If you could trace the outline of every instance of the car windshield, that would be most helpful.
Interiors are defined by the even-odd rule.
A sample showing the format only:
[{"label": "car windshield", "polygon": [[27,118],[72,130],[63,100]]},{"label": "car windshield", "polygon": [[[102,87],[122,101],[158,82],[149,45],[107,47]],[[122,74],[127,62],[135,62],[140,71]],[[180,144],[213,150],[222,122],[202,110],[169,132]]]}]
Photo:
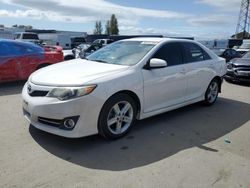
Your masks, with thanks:
[{"label": "car windshield", "polygon": [[156,42],[133,41],[120,41],[111,44],[95,52],[87,57],[86,59],[93,61],[103,62],[104,63],[122,65],[131,66],[137,64],[154,46],[158,43]]},{"label": "car windshield", "polygon": [[238,48],[243,49],[250,49],[250,43],[246,43],[244,44],[243,44]]},{"label": "car windshield", "polygon": [[245,54],[242,58],[246,59],[250,59],[250,52],[249,52]]}]

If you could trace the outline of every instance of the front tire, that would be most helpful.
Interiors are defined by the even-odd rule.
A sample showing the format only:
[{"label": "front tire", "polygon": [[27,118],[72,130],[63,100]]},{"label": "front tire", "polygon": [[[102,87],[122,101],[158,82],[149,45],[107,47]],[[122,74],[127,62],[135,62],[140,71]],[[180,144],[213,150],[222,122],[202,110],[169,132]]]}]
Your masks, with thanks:
[{"label": "front tire", "polygon": [[204,104],[208,106],[209,106],[213,105],[216,101],[219,93],[219,84],[217,80],[215,79],[211,81],[206,91],[205,96]]},{"label": "front tire", "polygon": [[110,98],[104,105],[100,113],[98,124],[98,130],[100,135],[107,139],[116,139],[122,137],[129,132],[133,125],[135,121],[135,118],[137,113],[137,109],[136,105],[134,101],[129,95],[120,93],[122,94],[117,94]]}]

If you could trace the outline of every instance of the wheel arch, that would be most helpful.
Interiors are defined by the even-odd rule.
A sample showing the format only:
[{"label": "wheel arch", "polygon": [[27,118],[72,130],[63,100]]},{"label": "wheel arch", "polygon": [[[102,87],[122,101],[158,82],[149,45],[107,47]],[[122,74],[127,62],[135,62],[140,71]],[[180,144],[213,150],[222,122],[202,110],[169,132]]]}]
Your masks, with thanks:
[{"label": "wheel arch", "polygon": [[215,80],[218,82],[219,86],[219,92],[221,92],[222,80],[223,79],[219,76],[215,76],[211,81],[210,83]]},{"label": "wheel arch", "polygon": [[137,109],[137,113],[136,118],[140,118],[139,117],[141,110],[141,102],[137,94],[134,92],[130,90],[123,90],[119,91],[110,96],[107,100],[107,101],[114,96],[118,94],[126,94],[132,98],[136,104]]},{"label": "wheel arch", "polygon": [[64,57],[64,61],[75,59],[74,55],[67,55]]}]

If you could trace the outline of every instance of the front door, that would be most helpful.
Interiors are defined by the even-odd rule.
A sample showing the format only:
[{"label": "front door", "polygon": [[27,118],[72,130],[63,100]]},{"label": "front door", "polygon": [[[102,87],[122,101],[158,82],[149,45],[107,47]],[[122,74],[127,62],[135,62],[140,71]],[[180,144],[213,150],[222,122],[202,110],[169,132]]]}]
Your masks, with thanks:
[{"label": "front door", "polygon": [[166,60],[168,65],[164,68],[145,70],[144,68],[142,72],[144,81],[144,113],[146,113],[172,106],[183,103],[185,100],[187,86],[186,71],[185,64],[183,64],[183,58],[181,46],[178,42],[171,42],[164,45],[154,54],[152,58],[156,58]]}]

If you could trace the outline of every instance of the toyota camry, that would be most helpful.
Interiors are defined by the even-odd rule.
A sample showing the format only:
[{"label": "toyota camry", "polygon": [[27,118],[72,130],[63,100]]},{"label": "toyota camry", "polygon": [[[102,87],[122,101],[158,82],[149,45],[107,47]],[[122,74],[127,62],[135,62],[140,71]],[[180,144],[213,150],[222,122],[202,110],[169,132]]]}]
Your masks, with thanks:
[{"label": "toyota camry", "polygon": [[123,136],[130,131],[136,119],[139,120],[201,101],[207,105],[215,104],[218,94],[221,90],[222,79],[226,72],[226,65],[225,60],[219,57],[199,43],[194,41],[181,39],[155,38],[135,38],[119,41],[111,44],[97,51],[90,55],[85,59],[77,59],[50,66],[39,70],[33,73],[29,78],[22,91],[23,103],[23,112],[25,117],[31,125],[39,129],[47,132],[65,137],[73,138],[96,134],[99,134],[108,139],[115,139]]}]

